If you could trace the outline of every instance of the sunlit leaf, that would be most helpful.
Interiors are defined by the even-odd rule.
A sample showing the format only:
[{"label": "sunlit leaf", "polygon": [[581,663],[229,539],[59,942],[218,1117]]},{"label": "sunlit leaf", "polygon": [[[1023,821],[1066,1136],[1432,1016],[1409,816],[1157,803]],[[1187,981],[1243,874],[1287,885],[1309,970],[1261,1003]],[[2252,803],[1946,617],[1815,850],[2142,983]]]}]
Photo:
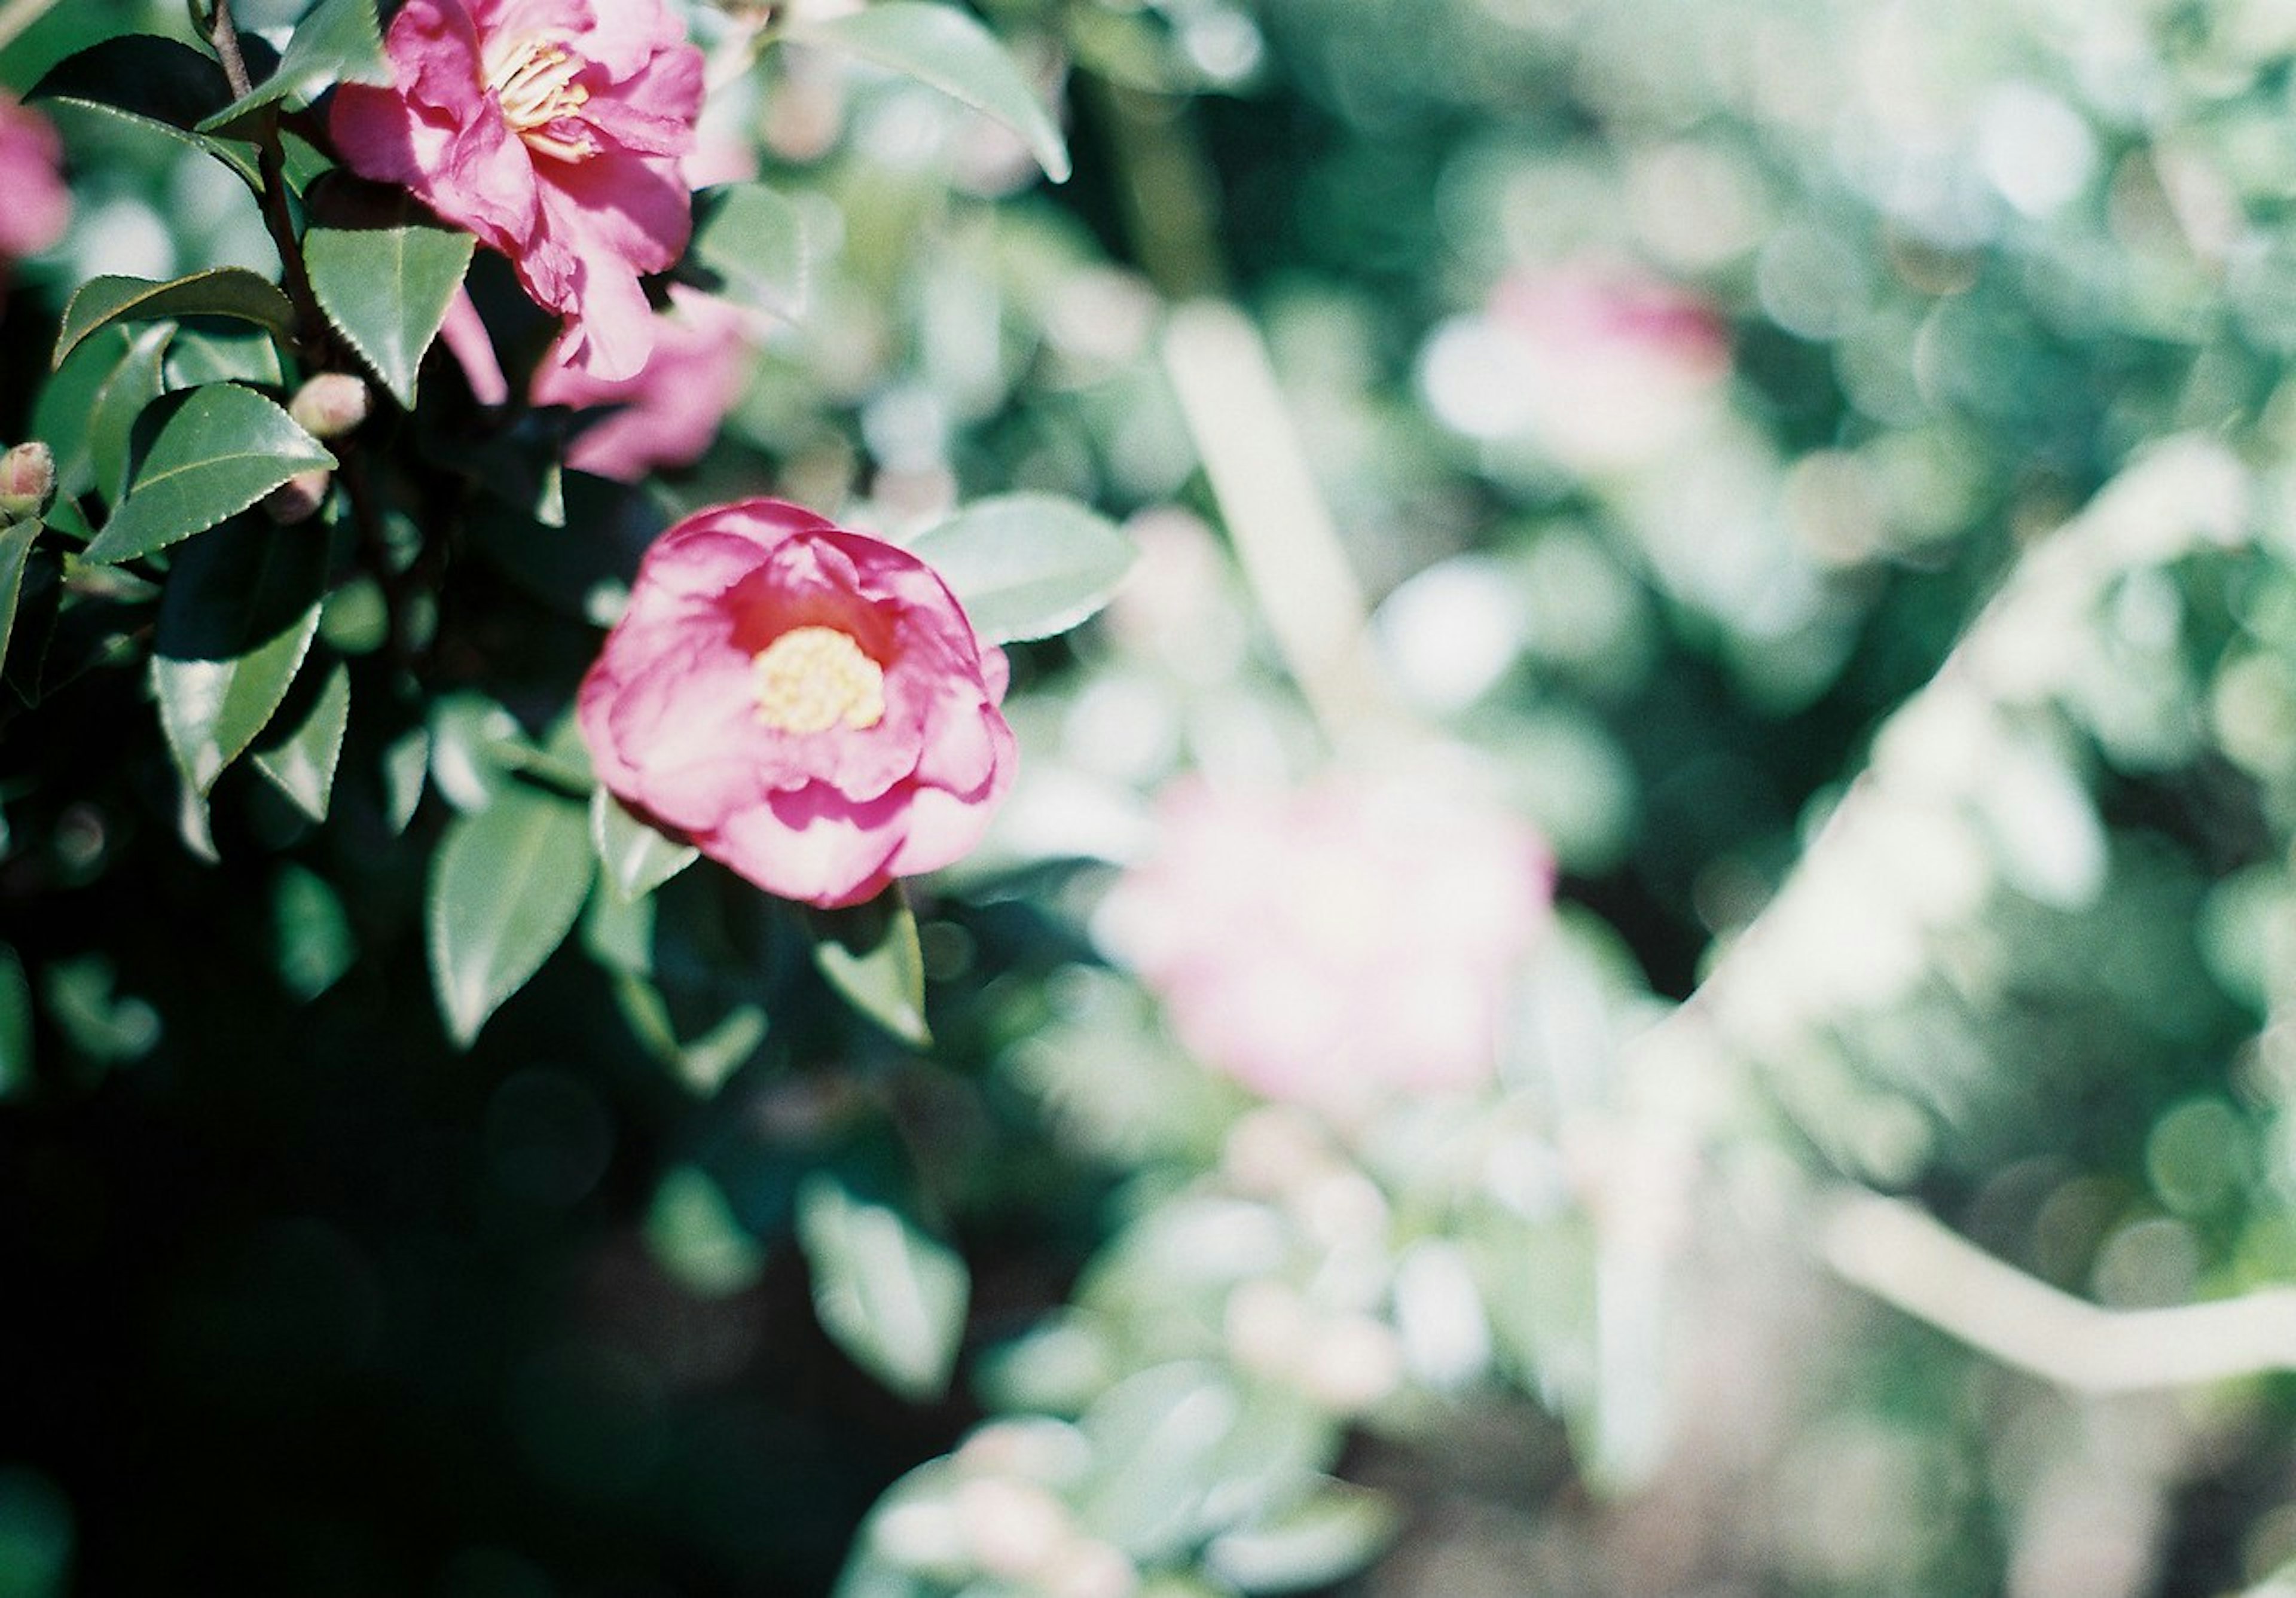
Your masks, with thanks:
[{"label": "sunlit leaf", "polygon": [[814,956],[823,974],[857,1009],[912,1047],[927,1048],[931,1041],[924,1013],[923,965],[914,915],[897,884],[863,905],[835,910],[810,910],[807,916],[815,934]]},{"label": "sunlit leaf", "polygon": [[1292,1592],[1327,1586],[1364,1569],[1385,1549],[1399,1527],[1400,1517],[1390,1499],[1367,1488],[1327,1479],[1306,1496],[1252,1525],[1216,1537],[1204,1553],[1205,1564],[1211,1572],[1248,1592]]},{"label": "sunlit leaf", "polygon": [[404,195],[398,197],[398,215],[380,225],[310,227],[305,237],[306,261],[315,295],[332,324],[364,358],[402,406],[413,407],[420,364],[435,339],[471,261],[476,240],[467,232],[439,226]]},{"label": "sunlit leaf", "polygon": [[984,642],[995,643],[1046,637],[1075,627],[1100,609],[1128,571],[1137,552],[1129,538],[1107,520],[1072,501],[1048,495],[1022,493],[980,500],[915,539],[909,547],[941,574]]},{"label": "sunlit leaf", "polygon": [[681,275],[729,300],[791,320],[801,315],[809,291],[810,263],[804,212],[791,200],[762,184],[741,183],[701,190],[693,198],[693,231]]},{"label": "sunlit leaf", "polygon": [[119,561],[145,555],[207,529],[246,509],[299,471],[333,467],[336,460],[273,402],[236,384],[217,384],[197,390],[160,430],[125,497],[85,554],[92,561]]},{"label": "sunlit leaf", "polygon": [[631,815],[615,798],[602,788],[594,792],[591,807],[592,839],[614,892],[625,901],[643,897],[693,863],[700,854],[694,848],[671,840],[656,828]]},{"label": "sunlit leaf", "polygon": [[217,316],[253,324],[283,338],[293,330],[296,311],[285,293],[266,277],[241,266],[224,266],[164,282],[124,275],[98,276],[79,287],[67,304],[51,361],[56,368],[93,333],[114,323],[180,318],[198,316]]},{"label": "sunlit leaf", "polygon": [[595,862],[583,808],[563,799],[514,783],[499,788],[485,808],[455,817],[447,828],[431,864],[426,898],[430,962],[434,987],[451,1039],[467,1048],[496,1010],[530,979],[572,929],[594,874]]},{"label": "sunlit leaf", "polygon": [[389,83],[391,79],[390,64],[383,52],[374,0],[319,0],[296,26],[276,69],[244,97],[210,114],[201,125],[201,132],[228,130],[251,113],[291,95],[308,96],[337,82]]},{"label": "sunlit leaf", "polygon": [[348,668],[340,661],[332,668],[317,698],[299,724],[281,742],[256,751],[252,758],[255,767],[314,822],[324,822],[327,815],[348,718],[351,684]]},{"label": "sunlit leaf", "polygon": [[783,35],[791,41],[849,54],[929,85],[992,118],[1021,135],[1047,175],[1058,183],[1067,178],[1071,167],[1061,132],[999,40],[971,15],[954,7],[914,0],[888,0],[861,10],[800,14]]},{"label": "sunlit leaf", "polygon": [[857,1199],[832,1177],[816,1175],[803,1184],[798,1197],[797,1233],[812,1274],[814,1304],[823,1328],[854,1361],[903,1396],[921,1402],[945,1392],[961,1340],[969,1293],[969,1273],[960,1258],[896,1210]]}]

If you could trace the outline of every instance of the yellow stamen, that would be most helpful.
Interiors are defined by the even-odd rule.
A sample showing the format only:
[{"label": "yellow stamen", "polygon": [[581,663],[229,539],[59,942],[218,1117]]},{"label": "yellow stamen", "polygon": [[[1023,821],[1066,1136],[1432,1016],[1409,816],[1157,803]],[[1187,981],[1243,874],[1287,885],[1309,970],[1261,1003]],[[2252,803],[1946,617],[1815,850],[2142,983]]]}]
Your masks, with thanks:
[{"label": "yellow stamen", "polygon": [[526,35],[507,40],[499,49],[488,52],[486,88],[496,96],[505,122],[533,151],[559,160],[576,162],[595,153],[596,144],[586,135],[576,141],[542,131],[579,110],[589,100],[588,89],[572,81],[586,64],[549,35]]},{"label": "yellow stamen", "polygon": [[763,724],[786,733],[808,733],[825,731],[841,721],[856,731],[875,726],[885,713],[882,669],[849,634],[833,627],[808,624],[786,631],[752,658],[758,717]]}]

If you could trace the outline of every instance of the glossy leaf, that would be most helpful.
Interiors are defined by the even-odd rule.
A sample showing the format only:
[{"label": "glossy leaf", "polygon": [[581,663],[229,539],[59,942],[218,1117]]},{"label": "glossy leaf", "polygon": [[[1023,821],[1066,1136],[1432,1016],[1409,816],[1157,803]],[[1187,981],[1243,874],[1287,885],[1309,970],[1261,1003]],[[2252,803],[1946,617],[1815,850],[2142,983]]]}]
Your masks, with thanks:
[{"label": "glossy leaf", "polygon": [[807,912],[815,937],[814,957],[824,976],[855,1008],[906,1044],[922,1050],[932,1043],[925,1018],[923,964],[914,916],[898,884],[865,904],[838,910]]},{"label": "glossy leaf", "polygon": [[227,529],[184,550],[169,576],[160,611],[151,676],[164,729],[179,769],[194,795],[205,796],[223,770],[245,751],[281,707],[316,632],[326,561],[325,545],[305,529],[246,525]]},{"label": "glossy leaf", "polygon": [[254,766],[311,820],[323,823],[327,816],[347,727],[350,701],[350,681],[348,667],[338,661],[306,717],[283,742],[254,752]]},{"label": "glossy leaf", "polygon": [[403,406],[414,406],[419,369],[470,264],[476,241],[471,234],[425,221],[411,200],[399,196],[398,217],[389,225],[370,226],[312,226],[305,238],[306,260],[315,294],[332,324],[362,356]]},{"label": "glossy leaf", "polygon": [[927,1401],[945,1393],[960,1344],[970,1290],[969,1274],[962,1259],[892,1209],[858,1200],[831,1176],[816,1175],[800,1188],[797,1203],[797,1235],[811,1272],[814,1304],[822,1327],[855,1362],[906,1397]]},{"label": "glossy leaf", "polygon": [[427,927],[433,987],[451,1039],[467,1048],[494,1012],[529,981],[572,929],[594,874],[595,860],[583,809],[563,799],[512,783],[499,789],[485,808],[455,817],[447,827],[431,865],[427,894]]},{"label": "glossy leaf", "polygon": [[219,316],[253,324],[283,338],[291,332],[296,316],[291,301],[271,280],[242,266],[224,266],[164,282],[124,275],[98,276],[81,285],[67,304],[52,358],[52,367],[57,367],[93,333],[115,323],[179,318],[196,316]]},{"label": "glossy leaf", "polygon": [[5,664],[26,570],[33,545],[44,527],[38,520],[29,520],[0,528],[0,667]]},{"label": "glossy leaf", "polygon": [[915,539],[910,549],[941,574],[984,642],[996,643],[1047,637],[1079,624],[1103,605],[1128,571],[1137,553],[1130,539],[1110,522],[1072,501],[1049,495],[1017,494],[981,500]]},{"label": "glossy leaf", "polygon": [[594,791],[591,804],[592,839],[613,892],[625,901],[644,897],[699,858],[699,851],[689,845],[678,843],[629,813],[615,798],[602,788]]},{"label": "glossy leaf", "polygon": [[374,0],[318,0],[296,26],[276,69],[244,97],[211,114],[200,125],[202,132],[229,129],[254,112],[290,95],[308,97],[339,81],[384,83],[390,81],[390,65],[383,53]]},{"label": "glossy leaf", "polygon": [[164,369],[168,389],[194,389],[213,382],[234,381],[258,387],[282,387],[286,380],[276,343],[264,332],[251,330],[178,329],[168,347]]},{"label": "glossy leaf", "polygon": [[[164,363],[176,330],[173,323],[161,323],[136,328],[119,361],[98,389],[86,413],[86,469],[92,485],[109,504],[116,505],[125,498],[133,462],[132,448],[138,420],[165,389]],[[60,483],[67,494],[74,488],[60,463]]]},{"label": "glossy leaf", "polygon": [[[217,61],[186,44],[145,33],[127,33],[102,41],[64,60],[48,72],[26,98],[75,107],[160,133],[226,162],[253,189],[260,184],[254,151],[242,142],[215,137],[197,130],[199,125],[231,102],[230,86]],[[272,60],[269,47],[252,37],[242,40],[252,70]]]},{"label": "glossy leaf", "polygon": [[693,233],[680,274],[731,301],[791,320],[801,315],[808,296],[811,265],[805,214],[793,201],[762,184],[742,183],[713,187],[698,193],[693,198]]},{"label": "glossy leaf", "polygon": [[931,86],[994,119],[1021,136],[1040,165],[1055,182],[1065,181],[1071,168],[1061,132],[999,40],[971,15],[954,7],[913,0],[887,0],[863,10],[797,18],[785,31],[790,41],[852,55]]},{"label": "glossy leaf", "polygon": [[209,529],[247,508],[300,470],[333,467],[335,459],[272,401],[236,384],[217,384],[197,390],[160,430],[127,496],[85,554],[92,561],[119,561],[148,554]]}]

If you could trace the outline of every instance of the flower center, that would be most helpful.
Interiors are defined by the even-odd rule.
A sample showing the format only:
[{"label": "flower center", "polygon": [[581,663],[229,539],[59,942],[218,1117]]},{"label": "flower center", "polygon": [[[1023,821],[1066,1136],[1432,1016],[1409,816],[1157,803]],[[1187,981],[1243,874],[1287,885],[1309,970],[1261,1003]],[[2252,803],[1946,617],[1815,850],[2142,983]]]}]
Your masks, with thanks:
[{"label": "flower center", "polygon": [[808,733],[825,731],[841,721],[857,731],[876,726],[885,713],[882,669],[849,634],[833,627],[807,624],[783,634],[752,658],[758,719],[782,733]]},{"label": "flower center", "polygon": [[558,37],[546,33],[518,36],[486,52],[487,89],[496,96],[505,122],[533,151],[568,162],[580,161],[597,152],[595,143],[586,134],[569,139],[545,130],[574,113],[588,102],[589,91],[573,81],[587,63],[567,50]]}]

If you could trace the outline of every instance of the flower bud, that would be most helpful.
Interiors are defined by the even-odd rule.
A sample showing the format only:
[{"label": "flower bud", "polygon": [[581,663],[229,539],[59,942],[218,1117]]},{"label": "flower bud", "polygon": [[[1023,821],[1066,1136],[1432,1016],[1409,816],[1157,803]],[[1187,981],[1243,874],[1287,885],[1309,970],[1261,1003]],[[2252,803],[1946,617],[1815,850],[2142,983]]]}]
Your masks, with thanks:
[{"label": "flower bud", "polygon": [[332,484],[332,473],[327,468],[314,468],[295,473],[262,500],[262,508],[275,524],[292,525],[309,520],[324,504]]},{"label": "flower bud", "polygon": [[18,444],[0,458],[0,522],[13,522],[44,515],[53,501],[57,480],[53,455],[47,444],[35,440]]},{"label": "flower bud", "polygon": [[290,416],[312,437],[324,441],[343,436],[359,426],[372,412],[372,394],[365,381],[348,373],[327,372],[313,376],[299,389],[288,405]]}]

